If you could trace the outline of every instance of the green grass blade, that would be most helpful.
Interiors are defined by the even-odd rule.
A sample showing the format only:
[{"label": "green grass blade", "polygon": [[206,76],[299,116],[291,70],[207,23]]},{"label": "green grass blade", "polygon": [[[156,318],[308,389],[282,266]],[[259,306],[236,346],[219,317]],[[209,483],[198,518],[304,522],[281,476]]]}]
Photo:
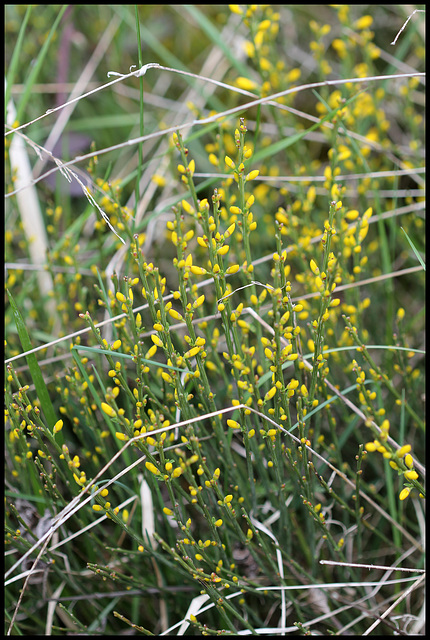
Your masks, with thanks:
[{"label": "green grass blade", "polygon": [[[51,401],[50,396],[35,354],[26,354],[26,358],[35,387],[37,396],[40,400],[41,408],[44,414],[51,431],[57,420],[56,414]],[[25,352],[30,351],[33,347],[25,323],[21,314],[11,293],[7,289],[7,294],[9,299],[19,337],[22,347]]]},{"label": "green grass blade", "polygon": [[[7,110],[7,106],[10,98],[12,87],[14,83],[20,55],[21,55],[25,32],[27,24],[31,14],[32,6],[29,5],[20,28],[17,40],[14,49],[7,74],[6,80],[5,97],[5,110]],[[7,116],[5,111],[5,121]]]},{"label": "green grass blade", "polygon": [[405,235],[414,253],[421,265],[424,271],[426,270],[426,266],[420,255],[418,251],[415,247],[413,243],[404,229],[401,226],[401,229]]},{"label": "green grass blade", "polygon": [[17,120],[20,122],[25,108],[32,95],[32,90],[46,57],[52,40],[57,32],[57,29],[65,11],[66,11],[68,5],[63,5],[55,21],[50,30],[28,77],[25,83],[25,88],[20,101],[17,107]]},{"label": "green grass blade", "polygon": [[223,40],[222,35],[209,19],[202,13],[196,5],[182,5],[184,9],[188,12],[214,44],[221,49],[226,57],[238,73],[245,77],[249,78],[249,66],[241,62],[234,53],[232,47],[228,46]]}]

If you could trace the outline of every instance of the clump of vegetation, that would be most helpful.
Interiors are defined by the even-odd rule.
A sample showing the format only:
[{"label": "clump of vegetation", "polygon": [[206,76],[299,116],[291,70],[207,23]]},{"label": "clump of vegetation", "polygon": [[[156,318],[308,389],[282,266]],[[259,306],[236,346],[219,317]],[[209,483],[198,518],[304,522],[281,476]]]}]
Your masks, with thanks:
[{"label": "clump of vegetation", "polygon": [[6,634],[144,634],[148,635],[315,634],[423,633],[424,366],[423,21],[419,6],[396,39],[408,16],[400,5],[141,5],[6,6],[6,173],[5,452]]}]

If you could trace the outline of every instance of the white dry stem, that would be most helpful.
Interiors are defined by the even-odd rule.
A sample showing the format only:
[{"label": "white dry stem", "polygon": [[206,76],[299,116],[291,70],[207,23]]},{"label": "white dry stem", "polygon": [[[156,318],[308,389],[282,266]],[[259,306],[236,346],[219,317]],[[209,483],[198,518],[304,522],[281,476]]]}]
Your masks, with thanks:
[{"label": "white dry stem", "polygon": [[271,285],[260,283],[262,282],[251,280],[249,284],[239,287],[217,300],[217,304],[219,304],[222,300],[226,299],[238,291],[246,288],[250,286],[255,285],[261,286],[267,289],[274,290],[274,289]]},{"label": "white dry stem", "polygon": [[[51,274],[42,268],[46,263],[46,253],[48,249],[48,240],[39,201],[35,187],[31,186],[27,189],[23,188],[32,182],[33,177],[30,163],[23,139],[19,136],[14,136],[9,151],[11,174],[14,178],[17,191],[17,204],[23,227],[24,233],[28,243],[30,258],[33,265],[40,266],[37,276],[38,285],[41,298],[47,297],[53,292],[53,283]],[[52,297],[47,300],[47,314],[55,318],[54,329],[57,333],[58,323],[58,318],[55,299]],[[7,124],[12,126],[16,118],[16,111],[11,98],[7,108]]]},{"label": "white dry stem", "polygon": [[[67,107],[72,104],[97,92],[129,77],[136,76],[136,77],[143,76],[149,68],[161,66],[156,63],[151,63],[144,65],[138,72],[131,72],[128,74],[119,74],[115,72],[108,72],[108,76],[113,75],[119,76],[117,79],[91,90],[84,94],[68,100],[67,102],[54,108],[48,110],[43,114],[25,124],[18,126],[14,131],[19,131],[44,118],[58,111]],[[7,131],[4,136],[10,135],[13,131]]]},{"label": "white dry stem", "polygon": [[102,491],[145,460],[146,456],[144,455],[135,461],[101,486],[83,500],[82,499],[100,478],[128,447],[139,440],[191,424],[215,417],[216,416],[245,407],[245,405],[238,405],[229,407],[180,422],[134,437],[127,441],[123,446],[82,490],[56,517],[52,519],[52,523],[50,527],[31,548],[27,550],[23,556],[6,572],[5,577],[11,574],[17,566],[43,543],[43,550],[55,531],[61,526],[75,513]]},{"label": "white dry stem", "polygon": [[[279,578],[284,581],[284,566],[282,558],[281,547],[277,539],[269,528],[259,521],[254,517],[250,514],[250,521],[256,528],[264,533],[271,538],[274,542],[276,546],[276,550],[275,550],[278,568]],[[281,634],[285,635],[284,629],[286,622],[286,606],[285,591],[281,591],[281,607],[280,626]]]},{"label": "white dry stem", "polygon": [[[188,129],[196,125],[203,125],[218,121],[255,106],[263,104],[271,104],[275,100],[284,96],[323,86],[336,86],[346,84],[376,82],[413,77],[424,78],[426,73],[420,72],[403,74],[393,74],[360,78],[338,79],[300,85],[271,95],[266,97],[253,100],[243,105],[238,106],[205,118],[196,119],[187,123],[180,124],[123,142],[82,156],[78,156],[72,161],[62,164],[64,168],[70,164],[89,159],[95,156],[99,156],[129,146],[133,146],[141,142],[176,132]],[[196,77],[210,83],[214,83],[235,92],[242,93],[246,92],[230,85],[197,75],[171,68],[162,66],[156,63],[148,63],[139,70],[124,75],[120,74],[116,79],[100,87],[99,90],[106,88],[117,82],[124,80],[132,76],[139,77],[146,74],[149,68],[153,68],[179,74]],[[69,101],[63,105],[48,111],[34,120],[15,129],[15,132],[64,107],[74,101]],[[36,179],[33,183],[51,174],[56,169],[52,169]],[[93,90],[74,100],[81,99],[97,91]],[[6,195],[8,197],[15,194],[16,190]],[[5,137],[12,132],[7,131]],[[327,126],[331,123],[321,123]],[[275,101],[272,105],[278,105]]]},{"label": "white dry stem", "polygon": [[[55,531],[67,521],[73,514],[79,510],[105,488],[112,484],[136,466],[144,461],[146,455],[138,459],[105,483],[103,487],[99,487],[95,492],[84,498],[90,489],[131,444],[141,439],[207,419],[241,409],[250,411],[276,427],[286,435],[302,446],[306,447],[308,451],[331,469],[347,484],[356,490],[356,485],[342,472],[309,446],[301,443],[300,439],[288,431],[269,417],[253,408],[243,404],[235,405],[177,423],[131,438],[111,459],[68,505],[57,515],[48,531],[6,572],[5,578],[12,573],[19,564],[41,545],[40,550],[33,565],[33,571]],[[364,490],[359,489],[360,496],[402,533],[416,549],[421,550],[421,545],[398,523],[383,509],[368,496]],[[30,572],[24,584],[8,630],[9,636],[30,577]],[[343,400],[347,399],[337,392]]]},{"label": "white dry stem", "polygon": [[145,479],[140,474],[139,478],[140,485],[140,499],[142,511],[142,539],[148,539],[152,548],[155,549],[158,545],[158,541],[154,538],[155,528],[154,509],[151,490]]},{"label": "white dry stem", "polygon": [[389,44],[394,45],[395,45],[397,40],[402,32],[403,32],[410,19],[412,18],[415,13],[420,12],[425,13],[425,10],[423,10],[415,9],[408,17],[407,19],[397,34],[394,40]]},{"label": "white dry stem", "polygon": [[[42,157],[42,152],[48,155],[55,164],[60,172],[70,184],[73,179],[77,181],[83,193],[93,207],[97,209],[110,229],[124,245],[125,242],[112,226],[107,215],[98,204],[92,195],[89,189],[82,181],[74,170],[72,170],[70,163],[65,164],[61,160],[57,158],[47,149],[33,141],[21,132],[17,132],[16,136],[20,139],[22,138],[26,142],[35,150],[39,157]],[[16,138],[15,137],[11,144],[12,146]],[[18,196],[23,192],[19,191]],[[35,181],[32,181],[34,186]],[[33,192],[33,187],[31,189]]]},{"label": "white dry stem", "polygon": [[[363,286],[384,280],[403,276],[423,270],[421,266],[417,266],[386,274],[370,278],[357,282],[338,286],[335,291],[339,292],[354,287]],[[67,341],[91,331],[90,326],[83,329],[45,344],[39,346],[33,349],[8,358],[3,362],[6,364],[56,344]],[[109,323],[114,322],[126,317],[126,313],[123,313],[95,324],[96,329]],[[306,294],[292,298],[291,302],[308,299],[320,296],[319,291],[314,293]],[[216,313],[206,317],[196,319],[192,321],[193,325],[199,323],[205,320],[215,319],[220,317],[220,313]],[[213,279],[207,279],[197,284],[197,290],[212,283]],[[273,253],[267,256],[253,262],[253,264],[265,262],[273,258]],[[186,327],[186,323],[178,323],[169,327],[170,330],[175,330]],[[137,313],[148,308],[148,303],[132,309],[133,313]],[[142,338],[147,337],[155,333],[155,329],[141,334]],[[173,298],[173,294],[169,294],[163,297],[163,301],[167,301]],[[241,313],[251,313],[254,311],[247,307]],[[367,348],[372,348],[372,345],[367,345]],[[398,348],[393,346],[394,349]]]},{"label": "white dry stem", "polygon": [[[64,579],[57,588],[52,595],[52,599],[48,603],[46,620],[45,631],[45,636],[50,636],[52,632],[52,627],[55,610],[57,606],[57,599],[60,597],[65,585],[66,585],[66,581]],[[74,629],[77,630],[76,626],[74,624]]]},{"label": "white dry stem", "polygon": [[202,610],[203,605],[209,598],[208,594],[203,594],[193,598],[188,608],[183,620],[177,633],[178,637],[184,635],[190,624],[190,619],[191,615],[196,617]]},{"label": "white dry stem", "polygon": [[[323,583],[319,584],[302,584],[287,586],[265,586],[252,589],[252,592],[262,592],[263,597],[265,591],[290,591],[313,590],[321,589],[324,590],[330,589],[339,590],[337,589],[356,587],[361,589],[365,587],[376,587],[373,591],[357,601],[333,611],[331,611],[313,620],[303,623],[304,627],[308,628],[312,626],[344,611],[353,608],[358,603],[364,602],[378,592],[381,586],[379,582],[369,582],[363,581],[361,582]],[[262,635],[277,635],[281,632],[289,633],[293,632],[297,632],[297,626],[278,628],[256,628],[255,632]],[[162,636],[167,635],[182,625],[186,618],[184,618],[160,634]],[[388,581],[384,584],[399,584],[406,582],[414,581],[416,578],[403,578],[403,579]],[[224,598],[228,600],[239,597],[243,597],[243,590],[228,594]],[[204,613],[217,605],[212,602],[199,610],[199,613]],[[236,635],[249,635],[252,633],[248,630],[241,630]],[[243,585],[244,590],[247,585]]]},{"label": "white dry stem", "polygon": [[344,567],[357,568],[365,568],[369,570],[373,570],[377,569],[387,571],[387,572],[400,571],[418,573],[425,573],[425,570],[395,566],[378,565],[370,564],[365,564],[348,562],[344,562],[325,560],[320,560],[319,563],[323,565],[340,566]]},{"label": "white dry stem", "polygon": [[367,630],[362,633],[363,637],[369,635],[396,607],[416,589],[425,581],[425,575],[422,575],[407,589],[400,595],[392,605],[381,614],[378,618]]},{"label": "white dry stem", "polygon": [[[412,267],[406,269],[348,284],[337,286],[336,291],[338,292],[355,287],[363,286],[386,279],[399,277],[420,271],[423,267]],[[378,216],[372,216],[369,220],[369,225],[377,221],[391,218],[395,216],[424,210],[424,202],[418,202],[383,213]],[[47,348],[53,345],[73,338],[88,332],[91,330],[89,327],[65,336],[57,340],[40,346],[32,350],[17,355],[4,361],[6,364],[31,353]],[[108,318],[94,326],[101,327],[126,317],[125,312],[112,318]],[[38,266],[24,265],[12,263],[6,263],[6,267],[14,268],[43,269],[42,265]],[[253,261],[255,266],[273,259],[273,254],[271,253]],[[319,295],[318,293],[310,293],[302,296],[298,296],[292,299],[293,302],[300,300],[310,299]],[[200,282],[196,285],[198,289],[211,284],[214,282],[210,278]],[[147,304],[132,309],[134,314],[149,307]],[[321,241],[322,234],[311,239],[311,244]],[[54,270],[61,272],[69,270],[71,268],[59,267],[53,267]],[[175,329],[186,326],[179,324],[177,325],[172,325],[170,329]],[[174,296],[170,295],[162,297],[164,301],[170,300]],[[214,319],[220,316],[215,314],[203,319]],[[141,335],[144,337],[151,335],[154,331]],[[201,318],[192,322],[194,323],[201,322]],[[287,253],[293,247],[287,247]],[[225,274],[228,279],[231,274]],[[88,276],[92,273],[88,270]]]}]

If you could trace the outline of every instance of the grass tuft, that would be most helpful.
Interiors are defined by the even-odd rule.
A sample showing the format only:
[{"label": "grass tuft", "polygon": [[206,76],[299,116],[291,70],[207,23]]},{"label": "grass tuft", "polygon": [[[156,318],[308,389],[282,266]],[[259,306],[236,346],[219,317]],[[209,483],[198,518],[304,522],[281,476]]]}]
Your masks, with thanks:
[{"label": "grass tuft", "polygon": [[424,387],[424,43],[422,6],[381,5],[6,5],[5,445],[5,633],[11,635],[147,635],[424,634]]}]

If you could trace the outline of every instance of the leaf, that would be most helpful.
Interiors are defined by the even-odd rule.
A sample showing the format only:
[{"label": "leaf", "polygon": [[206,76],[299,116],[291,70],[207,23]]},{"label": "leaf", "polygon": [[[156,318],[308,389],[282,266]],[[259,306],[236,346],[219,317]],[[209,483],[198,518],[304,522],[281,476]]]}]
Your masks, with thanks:
[{"label": "leaf", "polygon": [[424,271],[426,270],[426,266],[424,262],[418,252],[413,243],[404,229],[401,226],[401,229],[405,235],[414,253],[421,265]]}]

